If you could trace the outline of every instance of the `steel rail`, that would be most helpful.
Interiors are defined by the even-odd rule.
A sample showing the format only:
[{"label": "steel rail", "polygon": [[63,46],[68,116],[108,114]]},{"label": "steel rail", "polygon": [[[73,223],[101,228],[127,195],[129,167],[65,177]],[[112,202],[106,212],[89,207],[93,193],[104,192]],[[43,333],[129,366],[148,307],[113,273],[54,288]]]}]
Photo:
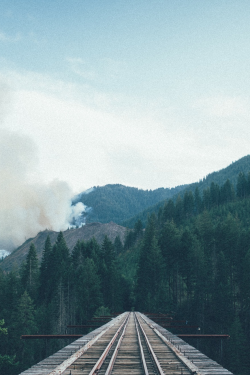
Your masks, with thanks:
[{"label": "steel rail", "polygon": [[120,327],[118,329],[113,337],[110,341],[99,359],[94,366],[89,375],[97,374],[99,371],[108,354],[116,339],[118,335],[123,327],[127,322],[130,315],[130,312],[127,317]]},{"label": "steel rail", "polygon": [[141,342],[139,331],[138,327],[137,320],[135,320],[136,326],[137,335],[139,344],[140,351],[142,363],[143,365],[145,375],[149,375],[149,374],[146,363],[144,354]]},{"label": "steel rail", "polygon": [[114,324],[113,322],[111,325],[106,328],[97,335],[86,344],[80,349],[67,359],[64,361],[58,366],[47,375],[60,375],[71,365],[89,349],[95,342],[111,328]]},{"label": "steel rail", "polygon": [[105,373],[105,375],[110,375],[113,369],[114,364],[122,341],[124,337],[125,333],[128,324],[130,313],[129,315],[126,322],[122,333],[120,338],[119,339],[113,354],[110,361],[109,365]]},{"label": "steel rail", "polygon": [[141,319],[142,318],[144,321],[157,335],[172,351],[181,362],[193,373],[197,375],[202,375],[202,374],[197,366],[196,366],[188,359],[164,336],[158,330],[158,329],[148,322],[146,320],[142,315],[140,312]]},{"label": "steel rail", "polygon": [[148,348],[152,356],[157,369],[160,375],[165,375],[164,371],[163,371],[159,362],[156,356],[150,343],[144,330],[143,329],[142,325],[141,325],[136,313],[135,314],[136,318],[139,326],[146,342]]}]

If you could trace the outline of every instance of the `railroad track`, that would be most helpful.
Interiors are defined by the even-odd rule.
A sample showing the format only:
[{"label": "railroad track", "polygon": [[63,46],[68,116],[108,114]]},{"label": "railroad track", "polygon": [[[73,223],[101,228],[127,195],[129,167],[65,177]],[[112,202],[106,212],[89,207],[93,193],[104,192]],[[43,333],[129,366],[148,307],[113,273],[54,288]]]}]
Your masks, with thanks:
[{"label": "railroad track", "polygon": [[194,366],[183,362],[171,347],[171,344],[163,340],[148,323],[146,319],[139,313],[126,313],[99,337],[93,344],[88,343],[89,348],[80,355],[82,353],[75,353],[72,359],[68,359],[49,374],[54,375],[122,375],[128,374],[133,375],[162,375],[166,374],[177,375],[186,375],[194,373]]},{"label": "railroad track", "polygon": [[106,324],[90,333],[83,336],[44,360],[18,375],[135,375],[186,375],[190,374],[194,375],[233,375],[232,373],[221,366],[178,337],[174,335],[141,313],[127,312],[118,316]]}]

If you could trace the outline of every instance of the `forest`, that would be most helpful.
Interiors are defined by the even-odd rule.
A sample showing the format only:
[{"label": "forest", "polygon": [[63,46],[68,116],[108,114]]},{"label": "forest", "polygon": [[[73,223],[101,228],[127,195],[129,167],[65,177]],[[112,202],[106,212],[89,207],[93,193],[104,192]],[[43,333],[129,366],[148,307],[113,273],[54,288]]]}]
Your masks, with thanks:
[{"label": "forest", "polygon": [[[133,230],[128,229],[124,245],[117,236],[113,244],[106,236],[101,246],[93,239],[88,242],[78,241],[70,254],[61,231],[53,247],[48,236],[45,244],[41,264],[38,264],[35,246],[31,245],[26,260],[19,269],[14,269],[8,273],[0,272],[0,372],[12,375],[19,373],[67,344],[68,341],[51,340],[46,343],[42,340],[20,340],[22,334],[41,334],[64,333],[68,324],[84,324],[94,317],[106,313],[131,310],[170,313],[177,319],[185,319],[191,325],[198,325],[202,333],[224,333],[230,335],[230,339],[223,341],[223,352],[219,343],[208,339],[199,343],[199,349],[237,375],[249,375],[250,323],[250,175],[242,172],[238,175],[236,186],[228,180],[220,186],[213,182],[200,193],[199,189],[187,191],[175,200],[170,199],[156,212],[148,215],[145,227],[140,219],[135,222]],[[190,344],[197,345],[196,339]]]},{"label": "forest", "polygon": [[185,188],[185,184],[171,189],[165,188],[159,188],[155,190],[144,190],[119,184],[109,184],[101,187],[94,187],[92,191],[88,193],[83,193],[77,196],[73,201],[74,203],[81,202],[88,207],[85,214],[85,219],[89,222],[97,222],[106,223],[112,221],[120,225],[125,220],[132,217],[147,208],[172,197],[173,195],[178,193]]}]

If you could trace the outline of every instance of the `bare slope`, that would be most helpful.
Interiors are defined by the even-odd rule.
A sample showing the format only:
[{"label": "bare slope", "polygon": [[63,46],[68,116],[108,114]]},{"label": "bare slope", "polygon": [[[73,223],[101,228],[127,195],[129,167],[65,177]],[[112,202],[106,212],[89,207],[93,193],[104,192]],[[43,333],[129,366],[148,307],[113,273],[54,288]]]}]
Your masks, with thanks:
[{"label": "bare slope", "polygon": [[[100,245],[101,244],[106,234],[113,243],[116,236],[120,236],[122,243],[124,240],[126,228],[118,225],[112,222],[106,224],[96,223],[91,223],[84,226],[80,228],[74,229],[70,229],[64,232],[63,231],[64,237],[69,248],[71,252],[75,245],[78,240],[82,240],[87,241],[94,237]],[[53,246],[58,236],[58,232],[50,231],[51,230],[46,230],[38,233],[36,237],[29,239],[18,248],[14,251],[8,256],[0,264],[0,268],[6,271],[9,271],[15,267],[20,265],[25,260],[30,247],[33,242],[36,248],[39,260],[41,260],[42,254],[47,236],[49,235]]]}]

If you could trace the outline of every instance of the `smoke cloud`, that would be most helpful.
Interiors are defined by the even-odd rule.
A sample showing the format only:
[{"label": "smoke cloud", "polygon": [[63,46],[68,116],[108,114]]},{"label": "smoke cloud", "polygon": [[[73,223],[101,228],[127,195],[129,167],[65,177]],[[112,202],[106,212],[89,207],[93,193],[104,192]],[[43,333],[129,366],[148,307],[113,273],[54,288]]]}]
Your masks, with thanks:
[{"label": "smoke cloud", "polygon": [[81,202],[73,206],[71,205],[72,191],[66,182],[56,180],[46,185],[41,183],[34,182],[37,175],[38,159],[36,146],[32,140],[26,136],[6,130],[0,129],[0,177],[1,181],[0,186],[0,248],[5,249],[12,250],[23,243],[27,239],[34,236],[40,231],[47,229],[58,231],[68,229],[73,218],[77,218],[83,212],[85,207]]}]

